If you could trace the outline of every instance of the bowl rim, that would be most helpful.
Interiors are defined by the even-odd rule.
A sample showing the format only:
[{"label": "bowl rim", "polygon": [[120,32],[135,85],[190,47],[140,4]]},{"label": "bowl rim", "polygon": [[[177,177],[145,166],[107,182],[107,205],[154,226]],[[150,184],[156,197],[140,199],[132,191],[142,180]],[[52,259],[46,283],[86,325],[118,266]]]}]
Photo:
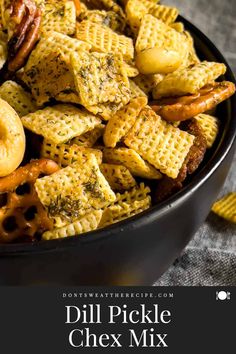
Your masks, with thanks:
[{"label": "bowl rim", "polygon": [[[232,148],[236,146],[236,119],[232,119],[236,114],[236,94],[230,98],[231,102],[231,118],[225,133],[221,138],[213,155],[203,168],[199,171],[189,183],[178,192],[167,200],[160,203],[137,215],[102,229],[93,231],[79,235],[61,239],[42,241],[31,243],[0,244],[0,256],[23,255],[48,252],[57,251],[77,246],[82,243],[95,242],[108,237],[114,237],[125,230],[127,231],[139,228],[140,226],[144,226],[152,222],[158,217],[167,213],[169,209],[178,207],[198,189],[211,177],[221,164]],[[227,68],[226,78],[236,84],[234,75],[227,61],[210,39],[199,29],[193,24],[182,16],[179,16],[179,20],[183,22],[191,33],[199,38],[201,42],[205,44],[211,53],[216,57],[218,61],[224,63]]]}]

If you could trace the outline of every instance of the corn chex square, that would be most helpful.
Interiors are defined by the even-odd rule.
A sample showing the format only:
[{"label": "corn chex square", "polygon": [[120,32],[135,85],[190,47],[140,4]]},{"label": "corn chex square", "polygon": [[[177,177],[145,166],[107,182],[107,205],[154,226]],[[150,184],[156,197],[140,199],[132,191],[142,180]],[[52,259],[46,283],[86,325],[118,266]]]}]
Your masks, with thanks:
[{"label": "corn chex square", "polygon": [[122,17],[118,14],[113,11],[97,10],[88,10],[81,16],[79,17],[83,20],[88,20],[95,23],[106,26],[115,31],[122,33],[124,29],[126,24],[124,18]]},{"label": "corn chex square", "polygon": [[212,211],[219,216],[231,222],[236,223],[236,193],[229,193],[229,194],[225,196],[214,204],[212,208]]},{"label": "corn chex square", "polygon": [[17,113],[20,117],[24,116],[37,110],[37,107],[33,99],[32,95],[24,90],[20,85],[13,81],[8,80],[10,81],[6,81],[1,85],[0,90],[0,98],[1,98],[7,102]]},{"label": "corn chex square", "polygon": [[96,105],[90,106],[86,106],[86,109],[95,115],[100,115],[103,120],[108,121],[112,116],[129,102],[130,98],[130,96],[125,96],[127,97],[123,97],[123,102],[117,103],[111,102],[103,103],[99,103]]},{"label": "corn chex square", "polygon": [[135,48],[138,53],[149,48],[158,47],[176,51],[181,54],[181,57],[185,57],[189,49],[186,37],[160,20],[149,14],[143,17],[139,31],[136,43]]},{"label": "corn chex square", "polygon": [[57,51],[51,53],[39,60],[37,66],[32,66],[29,70],[25,69],[22,79],[31,89],[32,94],[38,105],[41,106],[52,98],[55,98],[61,91],[70,90],[74,87],[74,79],[69,66],[66,61],[61,51],[57,50]]},{"label": "corn chex square", "polygon": [[80,146],[89,147],[93,147],[94,145],[101,136],[102,138],[105,129],[105,125],[103,124],[101,124],[97,126],[92,130],[84,134],[74,138],[71,142],[72,144],[76,144]]},{"label": "corn chex square", "polygon": [[135,150],[124,147],[119,148],[103,148],[103,158],[105,162],[112,164],[124,165],[129,169],[132,175],[143,178],[148,179],[161,179],[162,177],[161,173],[158,171],[151,165],[142,158]]},{"label": "corn chex square", "polygon": [[155,99],[163,97],[176,96],[180,96],[188,94],[192,94],[196,93],[207,84],[211,83],[226,72],[226,67],[224,64],[204,61],[189,68],[185,68],[181,70],[177,70],[176,72],[166,75],[164,79],[153,89],[153,96]]},{"label": "corn chex square", "polygon": [[101,123],[101,120],[93,115],[87,112],[68,104],[59,104],[52,107],[48,107],[22,117],[22,122],[24,127],[32,131],[37,134],[43,136],[47,140],[55,144],[61,144],[66,142],[71,139],[88,131],[93,129],[93,128]]},{"label": "corn chex square", "polygon": [[90,21],[88,19],[77,24],[76,34],[76,38],[82,41],[89,43],[94,51],[105,53],[121,54],[125,60],[130,60],[134,58],[134,47],[132,39],[123,35],[119,35],[112,30],[106,26],[101,25]]},{"label": "corn chex square", "polygon": [[101,172],[97,161],[94,155],[90,155],[85,163],[81,163],[77,162],[72,165],[58,171],[50,176],[47,176],[36,180],[35,187],[36,191],[41,202],[45,207],[48,212],[49,217],[53,219],[56,227],[62,227],[77,220],[82,216],[93,210],[99,210],[111,204],[116,198],[107,181]]},{"label": "corn chex square", "polygon": [[123,59],[121,55],[115,55],[111,54],[82,52],[79,54],[72,54],[71,59],[72,70],[74,77],[75,85],[81,99],[82,104],[88,109],[88,107],[110,102],[117,104],[121,103],[125,104],[129,101],[130,97],[129,81],[123,66]]},{"label": "corn chex square", "polygon": [[101,219],[103,212],[102,210],[94,210],[89,213],[84,215],[74,222],[70,224],[60,228],[56,228],[50,231],[47,231],[43,233],[42,238],[44,240],[48,240],[64,238],[72,236],[76,236],[85,233],[95,230],[96,230],[101,220]]},{"label": "corn chex square", "polygon": [[112,190],[119,191],[129,190],[130,189],[136,185],[136,181],[135,180],[128,169],[124,166],[122,165],[118,165],[102,163],[100,167],[101,172],[102,172],[109,184],[112,189]]},{"label": "corn chex square", "polygon": [[102,163],[102,151],[100,150],[85,147],[74,144],[70,145],[64,144],[57,145],[50,142],[44,139],[43,143],[41,147],[40,155],[42,157],[54,160],[59,166],[63,167],[70,166],[76,162],[85,162],[91,154],[95,155],[99,165]]},{"label": "corn chex square", "polygon": [[41,29],[44,33],[52,30],[61,33],[68,35],[74,35],[76,28],[76,10],[75,5],[73,0],[46,0],[41,8],[42,12],[42,20]]},{"label": "corn chex square", "polygon": [[128,132],[130,130],[142,109],[147,105],[148,101],[146,97],[133,98],[125,107],[124,107],[111,117],[106,126],[104,136],[103,134],[103,139],[105,146],[110,147],[115,147],[117,144]]},{"label": "corn chex square", "polygon": [[[72,85],[69,89],[66,89],[60,92],[56,95],[55,94],[55,99],[59,102],[68,103],[77,104],[81,104],[81,101],[79,96],[77,92],[76,91],[75,86],[73,89]],[[74,86],[74,81],[73,84]],[[73,77],[72,78],[73,80]]]},{"label": "corn chex square", "polygon": [[104,227],[126,219],[130,217],[140,213],[152,206],[151,205],[150,188],[141,183],[140,186],[136,186],[132,189],[121,194],[119,193],[116,194],[116,201],[114,202],[104,210],[101,221],[98,227]]},{"label": "corn chex square", "polygon": [[[133,78],[134,83],[147,95],[156,87],[158,83],[159,83],[164,79],[164,75],[160,74],[155,74],[149,75],[139,74],[138,76]],[[132,91],[132,86],[131,89]]]},{"label": "corn chex square", "polygon": [[220,123],[219,119],[213,116],[206,114],[200,114],[194,117],[194,118],[197,122],[197,123],[200,127],[207,141],[207,147],[210,148],[212,147],[215,141],[219,131],[219,127]]},{"label": "corn chex square", "polygon": [[122,6],[119,6],[115,0],[89,0],[89,4],[90,6],[98,9],[105,10],[109,11],[110,10],[118,14],[122,17],[124,18],[125,16],[123,11],[121,7]]},{"label": "corn chex square", "polygon": [[27,71],[35,69],[40,61],[45,57],[54,52],[60,51],[64,57],[66,62],[69,63],[70,61],[70,56],[72,52],[76,52],[80,53],[82,51],[91,50],[91,45],[75,38],[72,38],[64,34],[53,31],[49,31],[42,34],[40,40],[33,51],[32,51],[28,60],[26,64],[25,69]]},{"label": "corn chex square", "polygon": [[150,108],[145,108],[140,114],[134,125],[126,136],[124,141],[126,145],[137,152],[147,161],[157,169],[168,176],[174,179],[177,177],[181,168],[190,149],[193,144],[195,137],[186,132],[184,132],[163,120]]},{"label": "corn chex square", "polygon": [[131,79],[129,80],[130,84],[131,98],[131,99],[139,97],[146,97],[147,99],[147,96],[145,92]]}]

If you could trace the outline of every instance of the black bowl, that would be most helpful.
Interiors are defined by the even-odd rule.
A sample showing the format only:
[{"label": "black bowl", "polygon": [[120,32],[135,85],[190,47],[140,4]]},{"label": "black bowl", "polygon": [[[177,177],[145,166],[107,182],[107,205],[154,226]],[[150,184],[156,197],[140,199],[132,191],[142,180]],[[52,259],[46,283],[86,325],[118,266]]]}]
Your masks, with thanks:
[{"label": "black bowl", "polygon": [[[40,242],[36,244],[13,244],[0,246],[0,285],[32,285],[41,284],[64,285],[151,285],[171,264],[180,254],[206,218],[224,183],[231,165],[235,148],[236,126],[236,100],[235,96],[219,106],[217,115],[221,120],[221,130],[218,140],[198,171],[181,191],[166,201],[141,214],[102,230],[91,232],[85,235],[59,240]],[[196,47],[201,58],[226,63],[228,70],[224,79],[235,82],[234,77],[226,61],[210,40],[195,27],[186,20],[182,19],[195,38]]]}]

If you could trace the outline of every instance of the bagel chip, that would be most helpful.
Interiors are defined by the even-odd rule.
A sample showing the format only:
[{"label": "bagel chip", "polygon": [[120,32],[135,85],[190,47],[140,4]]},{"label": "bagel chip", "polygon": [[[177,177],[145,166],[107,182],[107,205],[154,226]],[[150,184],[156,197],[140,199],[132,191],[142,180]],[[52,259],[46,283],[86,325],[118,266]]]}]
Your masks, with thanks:
[{"label": "bagel chip", "polygon": [[78,136],[92,129],[101,123],[101,120],[93,115],[84,110],[80,109],[68,104],[59,104],[52,107],[48,107],[22,117],[22,122],[24,127],[32,131],[37,134],[43,136],[47,140],[55,144],[61,144],[66,142],[77,136]]},{"label": "bagel chip", "polygon": [[162,173],[174,179],[177,177],[182,166],[194,141],[195,137],[192,135],[177,128],[163,120],[150,108],[145,108],[140,114],[134,125],[124,139],[125,144],[130,148],[134,150],[138,153],[147,161]]}]

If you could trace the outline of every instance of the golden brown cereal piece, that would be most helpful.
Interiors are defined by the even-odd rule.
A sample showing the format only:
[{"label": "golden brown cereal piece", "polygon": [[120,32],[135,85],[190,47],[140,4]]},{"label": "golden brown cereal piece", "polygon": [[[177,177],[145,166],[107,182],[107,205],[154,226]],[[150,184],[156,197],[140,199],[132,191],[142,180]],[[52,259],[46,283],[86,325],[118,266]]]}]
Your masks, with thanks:
[{"label": "golden brown cereal piece", "polygon": [[101,25],[90,21],[88,19],[77,24],[76,38],[82,41],[89,43],[94,51],[105,53],[122,54],[125,60],[129,60],[133,59],[134,55],[134,48],[132,39],[123,35],[119,35],[106,26]]},{"label": "golden brown cereal piece", "polygon": [[79,17],[83,20],[88,20],[95,23],[106,26],[115,31],[122,33],[124,29],[126,24],[124,18],[122,17],[118,14],[113,11],[95,10],[88,10],[81,16]]},{"label": "golden brown cereal piece", "polygon": [[103,212],[102,210],[95,210],[81,217],[76,221],[71,224],[65,226],[61,228],[54,229],[50,231],[47,231],[43,233],[42,238],[45,240],[49,240],[75,236],[91,231],[96,230],[101,220],[101,219]]},{"label": "golden brown cereal piece", "polygon": [[45,1],[45,3],[42,20],[42,31],[46,33],[47,32],[52,30],[61,33],[68,35],[74,35],[76,28],[76,11],[75,4],[73,0],[60,0],[54,1]]},{"label": "golden brown cereal piece", "polygon": [[[64,90],[59,93],[55,96],[55,99],[60,102],[66,103],[81,104],[81,100],[77,92],[76,93],[76,89],[71,87],[72,88],[66,89]],[[73,83],[74,85],[74,82]]]},{"label": "golden brown cereal piece", "polygon": [[32,94],[38,105],[41,106],[52,98],[56,97],[61,91],[69,90],[74,87],[74,81],[73,76],[69,69],[69,67],[61,51],[57,50],[59,51],[52,52],[48,55],[44,57],[38,62],[37,66],[32,66],[29,70],[25,70],[22,79],[31,89]]},{"label": "golden brown cereal piece", "polygon": [[38,179],[34,185],[40,200],[47,210],[49,215],[55,222],[55,227],[62,227],[77,220],[82,216],[94,209],[98,210],[104,208],[115,200],[115,195],[99,168],[98,162],[94,155],[91,154],[86,161],[81,163],[77,162],[55,173],[51,176]]},{"label": "golden brown cereal piece", "polygon": [[125,191],[123,194],[117,193],[116,196],[116,200],[109,206],[105,209],[99,227],[104,227],[122,220],[142,212],[147,209],[151,206],[150,188],[145,186],[143,182],[140,185],[135,187],[129,191]]},{"label": "golden brown cereal piece", "polygon": [[212,207],[212,211],[219,216],[223,218],[228,221],[233,222],[231,223],[236,223],[236,193],[229,193],[229,194],[225,196],[221,199],[216,202]]},{"label": "golden brown cereal piece", "polygon": [[194,94],[198,92],[202,88],[206,85],[211,83],[226,72],[226,66],[223,64],[212,62],[204,61],[192,67],[183,69],[167,75],[153,90],[153,96],[156,100],[162,97],[177,96],[182,96],[188,94]]},{"label": "golden brown cereal piece", "polygon": [[176,178],[194,141],[194,136],[191,135],[174,127],[161,119],[161,117],[156,115],[152,109],[146,108],[141,113],[133,126],[125,138],[124,141],[126,145],[137,152],[147,161],[163,173],[172,178]]},{"label": "golden brown cereal piece", "polygon": [[126,135],[133,125],[139,114],[142,109],[146,106],[148,102],[147,98],[143,97],[139,97],[133,99],[124,107],[111,117],[106,126],[105,131],[103,138],[105,146],[110,147],[115,147],[120,140]]},{"label": "golden brown cereal piece", "polygon": [[217,82],[200,89],[198,93],[181,97],[175,98],[168,98],[150,102],[152,109],[159,114],[163,118],[168,121],[183,121],[198,115],[198,114],[206,112],[216,107],[220,103],[232,96],[235,92],[235,85],[230,82],[225,81],[221,82]]},{"label": "golden brown cereal piece", "polygon": [[133,65],[127,63],[128,62],[124,62],[124,66],[128,77],[130,78],[131,77],[136,77],[139,73],[138,69],[134,66],[134,64],[131,64]]},{"label": "golden brown cereal piece", "polygon": [[159,74],[151,75],[147,75],[139,74],[138,76],[133,78],[133,80],[138,87],[147,95],[152,91],[152,89],[156,87],[158,83],[162,81],[164,77],[164,75]]},{"label": "golden brown cereal piece", "polygon": [[52,224],[47,215],[47,214],[39,200],[34,188],[35,181],[41,174],[50,175],[56,172],[59,168],[55,162],[44,159],[33,161],[27,165],[19,168],[11,174],[6,177],[0,179],[0,198],[1,202],[0,215],[0,242],[7,243],[28,236],[32,241],[36,234],[52,228]]},{"label": "golden brown cereal piece", "polygon": [[207,141],[207,147],[210,148],[212,147],[215,141],[219,131],[219,126],[220,122],[218,118],[212,116],[207,114],[200,114],[194,117],[194,118],[197,122],[197,123],[200,127]]},{"label": "golden brown cereal piece", "polygon": [[103,103],[99,103],[96,105],[90,106],[86,106],[87,110],[94,114],[95,115],[100,115],[103,120],[107,121],[118,111],[129,102],[130,98],[131,97],[127,95],[126,97],[123,97],[123,102],[117,103],[111,102]]},{"label": "golden brown cereal piece", "polygon": [[30,56],[25,67],[25,70],[28,71],[34,68],[37,68],[38,63],[45,57],[54,52],[60,51],[64,57],[67,63],[70,63],[70,56],[72,52],[76,52],[80,53],[82,51],[90,50],[92,46],[87,43],[80,41],[75,38],[72,38],[64,34],[53,31],[48,31],[50,32],[43,33],[40,40],[37,45],[35,49],[32,51]]},{"label": "golden brown cereal piece", "polygon": [[129,81],[123,66],[123,59],[121,55],[114,55],[110,54],[81,52],[80,54],[73,54],[71,58],[72,62],[72,67],[76,88],[79,93],[82,103],[88,110],[90,106],[96,106],[97,104],[110,102],[118,104],[121,103],[126,104],[130,99]]},{"label": "golden brown cereal piece", "polygon": [[20,117],[33,112],[37,110],[37,107],[35,103],[31,94],[27,92],[19,85],[16,82],[8,80],[10,81],[5,81],[0,88],[0,97],[7,102],[16,111],[19,116]]},{"label": "golden brown cereal piece", "polygon": [[105,10],[109,11],[109,10],[114,12],[118,14],[119,15],[124,18],[125,16],[123,11],[121,7],[113,0],[89,0],[89,6],[93,8],[95,8],[101,10]]},{"label": "golden brown cereal piece", "polygon": [[182,58],[185,58],[189,51],[188,44],[186,37],[169,26],[160,20],[151,15],[145,15],[142,20],[135,47],[137,53],[141,52],[141,51],[155,47],[163,48],[167,50],[172,50],[178,52]]},{"label": "golden brown cereal piece", "polygon": [[105,128],[105,125],[101,124],[97,126],[92,130],[84,134],[74,138],[71,142],[72,144],[76,144],[80,146],[89,147],[93,147],[99,138],[103,136]]},{"label": "golden brown cereal piece", "polygon": [[177,31],[181,33],[183,33],[185,29],[184,24],[181,22],[175,22],[169,25],[171,26],[171,27]]},{"label": "golden brown cereal piece", "polygon": [[1,26],[0,29],[0,69],[2,69],[7,60],[7,40],[3,37],[5,37],[5,35],[2,31],[1,33]]},{"label": "golden brown cereal piece", "polygon": [[147,99],[147,96],[145,92],[143,91],[142,90],[132,79],[129,80],[130,84],[131,98],[131,99],[139,97],[146,97]]},{"label": "golden brown cereal piece", "polygon": [[135,186],[136,185],[136,181],[135,180],[128,169],[124,166],[123,165],[119,165],[109,164],[105,163],[101,164],[100,169],[103,174],[108,182],[113,191],[121,191],[128,190]]},{"label": "golden brown cereal piece", "polygon": [[22,117],[22,122],[25,128],[26,128],[41,136],[55,144],[61,144],[92,129],[101,123],[101,120],[93,115],[84,110],[80,109],[68,104],[59,104],[52,107],[48,107]]},{"label": "golden brown cereal piece", "polygon": [[162,178],[162,174],[158,171],[151,165],[142,158],[135,150],[122,147],[120,148],[105,148],[103,151],[103,157],[105,162],[113,164],[123,165],[127,167],[130,171],[132,175],[147,179],[158,179]]},{"label": "golden brown cereal piece", "polygon": [[99,165],[102,163],[102,151],[95,149],[85,147],[74,144],[69,145],[65,144],[57,145],[45,140],[44,139],[41,149],[40,153],[41,157],[48,158],[56,162],[60,167],[64,167],[71,166],[73,163],[78,162],[82,163],[84,160],[84,163],[91,154],[95,155]]}]

